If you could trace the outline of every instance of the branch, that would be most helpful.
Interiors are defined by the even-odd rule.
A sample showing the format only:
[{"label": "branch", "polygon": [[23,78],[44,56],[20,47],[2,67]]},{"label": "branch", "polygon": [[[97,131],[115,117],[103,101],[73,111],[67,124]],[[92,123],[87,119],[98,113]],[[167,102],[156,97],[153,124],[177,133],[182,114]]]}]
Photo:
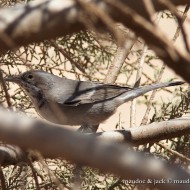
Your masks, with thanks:
[{"label": "branch", "polygon": [[[168,121],[158,122],[160,123],[154,123],[147,125],[139,127],[130,128],[127,130],[120,130],[101,132],[91,135],[94,136],[98,139],[109,141],[116,143],[121,143],[125,142],[129,143],[134,146],[136,146],[148,143],[153,143],[166,139],[168,139],[181,136],[181,135],[185,135],[190,133],[190,118],[184,117],[185,118],[176,119]],[[25,153],[21,149],[16,146],[8,145],[1,145],[0,148],[0,157],[3,158],[0,163],[4,166],[8,165],[15,164],[25,159]],[[61,132],[65,133],[64,129],[60,128],[59,130],[64,130]],[[46,128],[44,128],[44,134],[46,134]],[[33,161],[37,159],[37,158],[33,156]],[[57,135],[56,133],[55,136]],[[37,143],[39,142],[34,142]]]},{"label": "branch", "polygon": [[8,92],[8,90],[3,77],[2,70],[0,70],[0,82],[2,85],[2,89],[4,90],[5,96],[7,103],[8,107],[11,109],[12,104],[11,103],[10,96]]},{"label": "branch", "polygon": [[[142,154],[131,151],[124,145],[114,144],[110,142],[103,141],[100,139],[97,140],[88,135],[84,135],[67,130],[60,126],[53,126],[49,124],[27,118],[19,113],[16,113],[0,109],[0,139],[5,141],[8,143],[12,143],[22,147],[24,149],[29,148],[40,151],[44,157],[54,158],[61,157],[69,160],[81,165],[87,165],[92,167],[99,168],[104,171],[110,172],[118,175],[125,179],[132,179],[136,178],[143,179],[172,179],[188,179],[190,176],[184,171],[176,166],[171,166],[164,162],[158,159],[154,159],[150,157],[144,157]],[[162,189],[170,188],[175,189],[179,188],[176,184],[171,184],[167,183],[163,185],[158,184],[156,187],[160,187]],[[188,122],[188,119],[178,119],[182,121],[181,130],[183,130],[186,122]],[[180,184],[180,187],[188,190],[189,186],[185,184]],[[179,123],[175,119],[172,124]],[[153,182],[148,185],[154,185]],[[172,126],[172,131],[175,131]],[[133,128],[133,133],[136,133]]]},{"label": "branch", "polygon": [[22,161],[26,160],[25,154],[23,150],[22,149],[18,147],[13,145],[9,145],[1,144],[0,147],[0,164],[1,166],[14,165]]},{"label": "branch", "polygon": [[[85,29],[83,10],[80,5],[81,4],[70,0],[65,1],[59,0],[48,0],[44,1],[37,1],[31,2],[25,5],[21,5],[9,8],[0,9],[0,52],[34,42],[39,42],[45,39],[50,39],[80,31]],[[92,0],[89,2],[93,2],[94,9],[99,8],[105,15],[110,15],[112,19],[120,22],[134,31],[138,35],[143,38],[146,42],[165,63],[190,83],[190,56],[187,52],[183,52],[177,49],[171,42],[159,29],[156,25],[150,22],[149,13],[143,1],[123,0],[117,0],[116,2],[113,0]],[[94,19],[94,25],[100,28],[108,28],[102,16],[95,15],[96,19]],[[157,12],[168,8],[159,2],[159,0],[152,0],[152,5]],[[180,5],[184,5],[188,3],[188,0],[173,0],[172,2],[175,6]]]},{"label": "branch", "polygon": [[126,130],[108,131],[107,132],[97,133],[97,136],[104,139],[111,140],[115,142],[127,142],[133,145],[134,146],[136,146],[148,143],[153,143],[157,142],[161,140],[168,139],[185,135],[190,133],[190,118],[186,117],[182,118],[180,118],[162,122],[149,124],[144,126],[131,128]]},{"label": "branch", "polygon": [[128,39],[126,35],[124,35],[123,39],[127,41],[125,47],[121,46],[123,45],[118,44],[118,48],[113,60],[107,72],[106,77],[104,80],[104,83],[114,83],[116,80],[123,65],[125,61],[125,60],[130,53],[131,50],[136,41],[136,37],[135,37],[134,33],[129,33],[129,35]]},{"label": "branch", "polygon": [[188,52],[186,51],[182,51],[176,48],[172,42],[162,33],[157,25],[153,24],[146,19],[140,15],[139,16],[138,11],[137,11],[133,9],[129,6],[124,6],[124,4],[119,1],[118,0],[116,4],[115,2],[111,0],[105,0],[110,3],[113,9],[117,14],[119,10],[120,12],[115,19],[118,20],[131,29],[138,35],[144,39],[149,47],[153,49],[158,56],[170,67],[178,74],[182,76],[183,78],[189,82],[190,82],[190,69],[189,71],[190,63],[190,56]]},{"label": "branch", "polygon": [[[54,38],[75,32],[85,28],[84,24],[80,20],[82,14],[80,8],[76,2],[71,0],[61,1],[63,0],[46,0],[42,1],[35,1],[25,4],[7,8],[0,8],[0,52],[4,51],[34,42],[38,42],[42,41],[46,39],[50,39]],[[129,27],[133,21],[128,18],[121,18],[122,14],[114,9],[110,10],[109,4],[104,1],[96,0],[90,0],[93,2],[101,9],[106,12],[109,13],[118,20],[120,20],[123,22],[129,22]],[[119,0],[129,7],[136,11],[142,16],[146,18],[150,18],[144,5],[143,1],[123,0]],[[152,0],[152,3],[156,11],[160,11],[166,9],[163,5],[159,4],[157,0]],[[189,2],[186,0],[173,0],[172,3],[177,6],[178,5],[184,5]]]}]

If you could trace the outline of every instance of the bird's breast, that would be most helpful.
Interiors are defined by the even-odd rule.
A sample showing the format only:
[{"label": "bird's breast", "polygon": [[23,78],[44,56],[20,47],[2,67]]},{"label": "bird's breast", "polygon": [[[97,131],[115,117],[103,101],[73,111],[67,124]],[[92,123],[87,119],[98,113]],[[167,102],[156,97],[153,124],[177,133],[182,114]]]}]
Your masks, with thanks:
[{"label": "bird's breast", "polygon": [[37,112],[44,118],[54,123],[66,125],[81,125],[85,123],[93,125],[96,125],[101,123],[107,119],[115,112],[116,108],[113,101],[112,102],[106,101],[103,103],[96,103],[84,104],[76,106],[69,106],[62,104],[58,104],[47,102],[46,102],[42,105],[44,106],[38,107]]}]

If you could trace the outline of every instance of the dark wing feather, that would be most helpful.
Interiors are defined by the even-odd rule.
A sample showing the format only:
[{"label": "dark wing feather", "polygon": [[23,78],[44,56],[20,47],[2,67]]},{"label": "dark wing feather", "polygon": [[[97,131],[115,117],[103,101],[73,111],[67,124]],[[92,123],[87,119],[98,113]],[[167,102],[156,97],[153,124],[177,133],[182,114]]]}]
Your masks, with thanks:
[{"label": "dark wing feather", "polygon": [[[112,99],[132,89],[128,87],[121,87],[116,85],[112,85],[93,82],[87,81],[80,81],[72,80],[68,79],[56,78],[56,83],[55,83],[50,87],[46,90],[46,88],[43,92],[47,101],[52,102],[56,102],[63,105],[68,106],[76,106],[84,104],[88,104],[92,103],[101,102],[107,100]],[[54,94],[53,96],[51,95]]]},{"label": "dark wing feather", "polygon": [[72,94],[72,96],[67,99],[64,103],[64,105],[71,106],[77,106],[83,104],[96,103],[111,99],[112,99],[124,93],[129,90],[131,90],[131,88],[127,87],[122,87],[114,85],[100,84],[102,85],[98,85],[91,88],[88,88],[77,91],[76,92]]}]

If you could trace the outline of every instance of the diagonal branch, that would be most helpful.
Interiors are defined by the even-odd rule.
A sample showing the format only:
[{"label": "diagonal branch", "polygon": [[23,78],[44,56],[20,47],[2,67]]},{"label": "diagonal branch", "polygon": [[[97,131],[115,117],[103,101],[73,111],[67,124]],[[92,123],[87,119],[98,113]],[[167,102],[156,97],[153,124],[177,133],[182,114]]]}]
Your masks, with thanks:
[{"label": "diagonal branch", "polygon": [[[50,39],[68,34],[71,34],[80,30],[85,29],[84,22],[81,22],[82,15],[83,13],[78,4],[74,1],[69,0],[65,1],[59,0],[47,0],[45,1],[37,1],[31,2],[25,5],[21,5],[16,7],[6,8],[0,10],[0,52],[5,51],[22,45],[26,45],[32,42],[38,42],[46,39]],[[151,47],[160,58],[177,73],[183,77],[186,80],[190,82],[190,55],[186,52],[182,52],[176,48],[174,46],[157,27],[149,22],[150,19],[147,10],[144,5],[143,1],[123,0],[117,0],[116,4],[114,0],[91,0],[90,2],[96,3],[97,7],[104,11],[106,15],[109,14],[113,20],[120,22],[134,31],[134,32],[145,40],[149,47]],[[152,4],[156,12],[167,8],[158,2],[158,0],[152,0]],[[106,25],[101,18],[94,19],[95,25],[105,29]],[[173,0],[172,2],[175,6],[180,5],[184,5],[189,2],[186,0]]]}]

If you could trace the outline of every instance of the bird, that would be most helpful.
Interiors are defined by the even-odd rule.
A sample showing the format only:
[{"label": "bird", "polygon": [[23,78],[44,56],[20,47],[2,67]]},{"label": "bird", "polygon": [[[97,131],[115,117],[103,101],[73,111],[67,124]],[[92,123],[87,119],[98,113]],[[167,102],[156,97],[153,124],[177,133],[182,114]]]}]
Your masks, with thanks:
[{"label": "bird", "polygon": [[16,75],[10,76],[4,79],[9,82],[13,82],[17,84],[24,90],[31,100],[38,114],[42,117],[49,121],[57,124],[68,125],[72,126],[75,125],[81,125],[81,130],[88,132],[88,131],[93,132],[97,130],[99,124],[108,119],[112,115],[113,115],[118,107],[124,103],[148,92],[157,89],[170,86],[180,85],[185,82],[180,81],[155,84],[139,87],[133,88],[127,87],[90,81],[81,81],[64,78],[59,77],[50,73],[40,70],[32,70]]}]

